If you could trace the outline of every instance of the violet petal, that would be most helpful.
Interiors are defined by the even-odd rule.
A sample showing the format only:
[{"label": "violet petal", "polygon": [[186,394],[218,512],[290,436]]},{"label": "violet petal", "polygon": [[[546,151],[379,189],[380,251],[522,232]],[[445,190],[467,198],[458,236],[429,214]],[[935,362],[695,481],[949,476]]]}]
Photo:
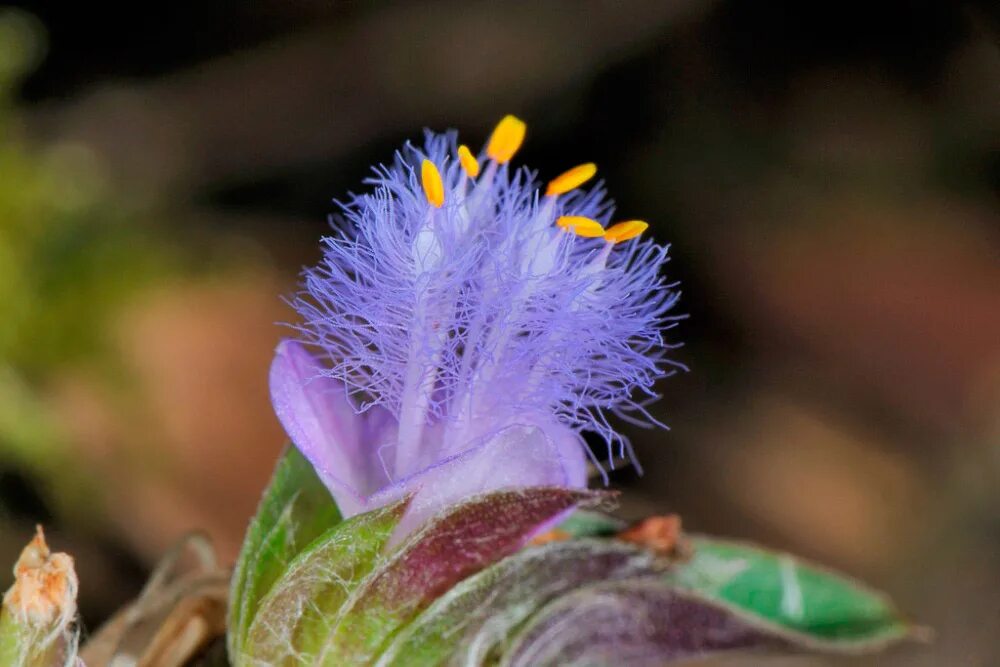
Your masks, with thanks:
[{"label": "violet petal", "polygon": [[361,448],[362,420],[348,400],[344,384],[321,375],[321,368],[313,357],[299,342],[284,339],[278,346],[270,369],[269,380],[272,403],[276,414],[290,439],[309,461],[332,494],[344,516],[356,514],[364,508],[364,494],[370,490],[372,481]]}]

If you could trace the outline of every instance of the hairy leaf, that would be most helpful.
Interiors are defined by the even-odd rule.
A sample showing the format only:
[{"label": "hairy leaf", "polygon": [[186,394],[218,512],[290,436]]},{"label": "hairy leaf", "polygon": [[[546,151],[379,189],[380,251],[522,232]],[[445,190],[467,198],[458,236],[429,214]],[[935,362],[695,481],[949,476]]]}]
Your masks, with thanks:
[{"label": "hairy leaf", "polygon": [[665,568],[654,556],[631,545],[606,540],[583,539],[548,544],[523,550],[461,582],[436,601],[399,634],[376,664],[380,667],[426,666],[450,664],[476,665],[483,664],[493,649],[506,641],[508,634],[544,604],[585,584],[655,574]]},{"label": "hairy leaf", "polygon": [[227,643],[230,656],[239,656],[260,601],[294,558],[319,535],[340,521],[340,514],[328,491],[316,475],[312,467],[293,446],[288,446],[280,459],[248,530],[236,565],[231,587]]},{"label": "hairy leaf", "polygon": [[352,596],[317,660],[319,664],[342,666],[367,664],[377,657],[383,644],[423,608],[463,579],[520,549],[532,534],[550,524],[568,510],[583,502],[592,501],[602,497],[599,493],[564,488],[534,487],[521,490],[501,491],[480,495],[445,510],[408,539]]},{"label": "hairy leaf", "polygon": [[342,605],[366,578],[384,561],[383,550],[409,504],[407,499],[367,513],[355,516],[332,528],[314,542],[296,558],[262,601],[249,631],[244,655],[234,661],[239,665],[283,665],[312,664],[314,657],[325,649],[325,639],[339,617]]},{"label": "hairy leaf", "polygon": [[733,610],[689,592],[673,589],[659,577],[598,584],[582,588],[555,601],[543,609],[522,628],[501,660],[502,667],[573,667],[618,665],[658,667],[672,661],[684,660],[718,651],[775,649],[787,645],[783,638],[751,623]]},{"label": "hairy leaf", "polygon": [[[658,665],[717,652],[811,650],[844,654],[875,650],[906,636],[911,630],[885,597],[851,580],[785,554],[704,537],[689,538],[682,551],[691,557],[681,561],[615,538],[625,524],[600,513],[573,509],[603,497],[601,493],[559,488],[537,487],[485,493],[444,509],[395,548],[392,539],[409,507],[405,501],[363,514],[330,528],[295,557],[261,599],[236,665],[374,665],[382,667],[466,665],[541,666]],[[530,537],[558,524],[553,543],[523,547]]]}]

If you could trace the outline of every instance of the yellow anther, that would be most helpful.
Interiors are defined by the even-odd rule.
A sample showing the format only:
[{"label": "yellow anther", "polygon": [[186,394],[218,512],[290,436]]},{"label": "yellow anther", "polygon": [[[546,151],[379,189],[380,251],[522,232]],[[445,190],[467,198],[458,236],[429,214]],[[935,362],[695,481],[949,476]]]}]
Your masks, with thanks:
[{"label": "yellow anther", "polygon": [[526,131],[526,123],[512,115],[506,115],[498,124],[492,134],[487,146],[487,155],[493,160],[500,164],[505,164],[511,159],[520,147],[524,139]]},{"label": "yellow anther", "polygon": [[597,168],[595,163],[585,163],[572,168],[558,176],[549,182],[546,192],[546,196],[560,195],[573,190],[592,178],[596,174]]},{"label": "yellow anther", "polygon": [[582,216],[560,216],[556,221],[557,226],[563,229],[574,233],[579,236],[589,238],[594,238],[603,236],[605,232],[603,227],[598,221]]},{"label": "yellow anther", "polygon": [[611,243],[617,243],[631,239],[640,235],[648,228],[648,223],[640,220],[630,220],[617,223],[608,228],[604,234],[604,239]]},{"label": "yellow anther", "polygon": [[442,179],[439,171],[432,161],[424,159],[422,163],[421,175],[423,188],[427,199],[430,204],[436,208],[440,208],[444,202],[444,191]]},{"label": "yellow anther", "polygon": [[460,145],[458,149],[458,155],[461,166],[469,178],[475,178],[480,173],[480,166],[477,160],[466,145]]}]

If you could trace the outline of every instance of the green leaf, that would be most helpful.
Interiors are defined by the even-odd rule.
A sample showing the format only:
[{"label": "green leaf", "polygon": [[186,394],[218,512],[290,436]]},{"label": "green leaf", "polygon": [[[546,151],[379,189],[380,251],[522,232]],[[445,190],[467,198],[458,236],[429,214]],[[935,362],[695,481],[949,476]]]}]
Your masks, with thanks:
[{"label": "green leaf", "polygon": [[600,493],[552,487],[536,487],[520,490],[497,491],[477,496],[448,508],[417,531],[352,595],[316,663],[341,667],[370,664],[379,654],[382,646],[423,608],[463,579],[520,549],[529,536],[563,513],[581,503],[602,498]]},{"label": "green leaf", "polygon": [[[907,636],[912,630],[886,598],[854,581],[787,555],[750,546],[701,537],[690,538],[691,559],[680,562],[611,538],[623,525],[617,519],[573,508],[602,499],[602,493],[541,487],[485,493],[444,509],[396,547],[390,546],[408,508],[408,500],[357,516],[328,529],[263,585],[249,583],[249,574],[242,573],[243,586],[256,594],[256,612],[234,658],[235,667],[312,665],[397,667],[490,664],[504,667],[662,664],[722,651],[816,651],[848,653],[876,650]],[[571,539],[523,548],[526,540],[570,512],[557,526]],[[273,487],[289,485],[294,476],[280,466]],[[271,510],[269,523],[280,526],[280,513]],[[257,552],[265,538],[247,539]],[[296,497],[286,491],[274,492],[273,498]]]},{"label": "green leaf", "polygon": [[384,561],[383,550],[408,505],[408,499],[351,518],[332,528],[314,542],[292,562],[261,603],[247,637],[245,652],[234,660],[235,665],[293,665],[318,663],[314,659],[325,647],[327,637],[340,616],[340,610],[353,591]]},{"label": "green leaf", "polygon": [[589,583],[653,575],[665,569],[652,554],[627,544],[606,540],[580,539],[527,548],[462,581],[437,600],[399,634],[376,663],[377,667],[434,666],[448,664],[483,665],[493,649],[507,641],[509,633],[547,602]]},{"label": "green leaf", "polygon": [[678,586],[732,607],[761,621],[779,628],[805,647],[826,650],[851,652],[878,649],[909,634],[911,629],[888,599],[860,583],[789,555],[742,544],[703,537],[691,538],[693,557],[670,573],[668,581]]},{"label": "green leaf", "polygon": [[341,517],[337,506],[309,463],[294,446],[288,446],[279,461],[248,530],[235,569],[231,585],[227,645],[230,656],[240,655],[260,601],[286,569],[291,561],[322,533],[340,522]]}]

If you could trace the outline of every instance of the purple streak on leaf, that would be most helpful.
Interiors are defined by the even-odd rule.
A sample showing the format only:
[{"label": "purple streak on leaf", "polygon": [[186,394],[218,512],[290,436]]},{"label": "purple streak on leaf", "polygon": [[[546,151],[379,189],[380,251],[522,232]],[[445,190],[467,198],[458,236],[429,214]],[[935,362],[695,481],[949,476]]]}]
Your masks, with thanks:
[{"label": "purple streak on leaf", "polygon": [[403,667],[409,664],[485,664],[488,655],[506,640],[510,632],[546,603],[587,584],[653,575],[663,572],[666,566],[651,553],[623,543],[609,540],[580,539],[527,548],[462,581],[438,599],[401,632],[380,659],[377,667]]},{"label": "purple streak on leaf", "polygon": [[325,656],[336,656],[341,664],[365,664],[374,657],[382,644],[430,602],[463,579],[518,550],[541,528],[570,509],[584,503],[594,503],[608,495],[598,492],[560,488],[528,488],[515,491],[500,491],[474,497],[443,512],[422,527],[357,591],[341,616],[341,620],[325,649]]},{"label": "purple streak on leaf", "polygon": [[557,600],[541,610],[517,635],[501,663],[502,667],[560,667],[578,665],[627,665],[631,667],[658,667],[672,661],[687,660],[715,652],[774,650],[788,647],[789,642],[776,633],[749,622],[732,610],[690,594],[671,589],[658,579],[636,579],[584,588]]}]

